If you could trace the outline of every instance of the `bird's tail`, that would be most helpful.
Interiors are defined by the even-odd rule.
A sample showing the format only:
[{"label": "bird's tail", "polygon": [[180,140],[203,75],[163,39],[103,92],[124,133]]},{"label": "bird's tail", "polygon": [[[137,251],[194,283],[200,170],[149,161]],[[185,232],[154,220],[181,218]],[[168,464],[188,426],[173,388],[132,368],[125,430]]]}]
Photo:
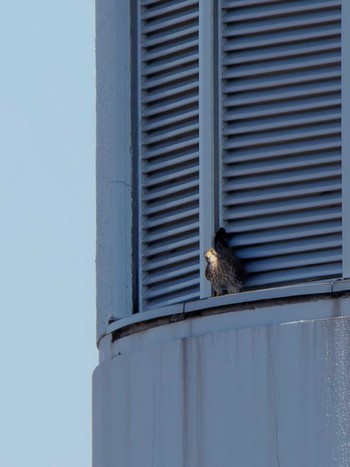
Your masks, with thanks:
[{"label": "bird's tail", "polygon": [[222,226],[216,233],[215,237],[214,242],[215,249],[219,251],[223,249],[221,248],[228,248],[229,246],[229,241],[228,236],[225,229]]}]

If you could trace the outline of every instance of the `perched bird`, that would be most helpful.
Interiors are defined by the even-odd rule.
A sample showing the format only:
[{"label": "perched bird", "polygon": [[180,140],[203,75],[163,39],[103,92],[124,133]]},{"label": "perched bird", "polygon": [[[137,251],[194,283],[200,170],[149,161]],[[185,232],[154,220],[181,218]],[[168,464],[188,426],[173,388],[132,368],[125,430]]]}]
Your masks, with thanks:
[{"label": "perched bird", "polygon": [[240,292],[242,285],[244,270],[242,261],[232,251],[229,245],[228,238],[225,229],[221,227],[215,235],[214,246],[205,251],[204,256],[208,264],[206,265],[205,277],[210,281],[217,296],[222,295],[225,289],[229,294]]}]

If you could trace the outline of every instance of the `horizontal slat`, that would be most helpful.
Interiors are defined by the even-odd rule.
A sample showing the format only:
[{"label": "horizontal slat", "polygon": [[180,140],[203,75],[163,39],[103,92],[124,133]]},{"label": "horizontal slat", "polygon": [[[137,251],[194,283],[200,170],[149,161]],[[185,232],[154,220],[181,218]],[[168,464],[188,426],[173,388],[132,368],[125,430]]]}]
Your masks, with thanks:
[{"label": "horizontal slat", "polygon": [[188,232],[193,232],[193,236],[196,236],[198,231],[199,226],[198,217],[197,220],[191,222],[191,226],[186,226],[186,228],[179,226],[175,227],[170,230],[166,228],[162,229],[159,229],[155,232],[149,233],[144,235],[143,239],[144,243],[148,243],[155,242],[160,240],[164,240],[165,236],[169,238],[169,241],[176,241],[176,236],[181,235]]},{"label": "horizontal slat", "polygon": [[174,182],[176,178],[183,179],[190,178],[192,181],[193,175],[197,175],[198,170],[196,166],[185,169],[172,173],[159,175],[157,178],[153,177],[148,177],[144,182],[144,187],[150,190],[158,190],[161,192],[163,188],[163,185],[168,183]]},{"label": "horizontal slat", "polygon": [[299,30],[303,28],[310,28],[313,26],[317,26],[326,25],[339,22],[340,18],[340,13],[333,13],[318,17],[308,17],[286,22],[279,21],[274,23],[270,22],[268,29],[266,24],[261,24],[258,22],[249,26],[245,25],[243,26],[227,27],[223,29],[223,37],[252,36],[268,32],[269,34],[273,33],[279,33],[292,30]]},{"label": "horizontal slat", "polygon": [[258,122],[254,121],[240,123],[236,121],[232,121],[232,125],[226,125],[222,133],[226,136],[246,134],[279,130],[281,129],[296,128],[304,126],[315,125],[332,122],[340,122],[341,114],[339,109],[328,113],[324,112],[324,116],[319,114],[316,116],[305,113],[291,117],[287,119],[275,119],[272,121],[265,118]]},{"label": "horizontal slat", "polygon": [[[337,169],[327,170],[320,167],[318,170],[310,171],[302,170],[295,175],[291,175],[290,173],[281,173],[280,175],[269,178],[264,176],[264,174],[260,177],[251,177],[247,180],[240,178],[233,180],[229,178],[225,186],[226,186],[227,191],[240,191],[245,190],[279,186],[295,184],[306,183],[311,180],[313,181],[323,179],[339,177],[341,176],[341,168]],[[275,196],[279,196],[277,192]]]},{"label": "horizontal slat", "polygon": [[[305,196],[312,194],[319,194],[320,196],[324,193],[338,191],[340,190],[339,178],[332,178],[321,180],[311,181],[305,185],[286,185],[282,193],[282,189],[278,194],[278,199],[287,199]],[[246,204],[257,203],[269,201],[276,199],[276,190],[273,188],[268,188],[264,190],[256,190],[240,193],[235,196],[228,196],[227,202],[238,203],[242,205]]]},{"label": "horizontal slat", "polygon": [[183,141],[178,141],[170,142],[160,147],[152,148],[148,147],[147,151],[144,152],[144,158],[150,158],[155,157],[164,154],[169,154],[170,152],[174,152],[191,147],[195,152],[197,148],[199,143],[199,138],[189,137],[191,138],[186,139]]},{"label": "horizontal slat", "polygon": [[[333,220],[326,222],[311,224],[303,224],[286,228],[276,229],[270,231],[266,230],[259,233],[258,238],[255,232],[247,232],[239,235],[235,233],[235,238],[234,243],[236,247],[242,246],[274,244],[275,242],[288,241],[299,239],[337,234],[341,234],[342,227],[341,226],[341,219],[336,222]],[[228,230],[232,231],[230,224],[228,222]]]},{"label": "horizontal slat", "polygon": [[[290,115],[308,115],[310,112],[310,102],[301,103],[291,101],[293,102],[283,102],[273,107],[268,107],[266,106],[259,110],[255,108],[254,110],[241,108],[239,113],[234,111],[227,110],[224,117],[224,122],[230,122],[234,121],[238,122],[248,120],[257,120],[260,118],[270,118],[283,116],[286,117]],[[338,97],[331,94],[328,100],[324,100],[312,102],[311,107],[313,111],[317,111],[340,108],[341,101]]]},{"label": "horizontal slat", "polygon": [[159,63],[155,62],[155,64],[150,65],[149,63],[147,66],[147,70],[144,71],[143,75],[147,77],[149,75],[171,70],[180,67],[187,65],[190,63],[196,64],[197,56],[195,52],[195,48],[191,49],[193,50],[189,50],[187,55],[178,59],[174,58],[173,59],[169,58],[165,63],[161,62]]},{"label": "horizontal slat", "polygon": [[150,271],[155,270],[159,268],[165,267],[171,267],[169,266],[174,265],[180,264],[186,261],[191,260],[198,258],[198,253],[197,249],[193,249],[195,250],[189,252],[178,254],[174,254],[171,259],[171,262],[168,257],[164,259],[152,260],[148,260],[147,264],[143,267],[145,271]]},{"label": "horizontal slat", "polygon": [[257,51],[256,53],[244,54],[236,56],[235,54],[229,55],[223,60],[223,65],[228,66],[236,66],[246,64],[257,63],[269,61],[275,61],[283,59],[283,60],[291,58],[303,58],[312,55],[319,55],[324,52],[325,53],[340,52],[340,46],[339,41],[334,41],[334,43],[323,44],[323,45],[308,46],[308,44],[304,44],[300,46],[292,48],[286,48],[286,50],[281,50],[281,48],[271,48],[271,51],[267,52]]},{"label": "horizontal slat", "polygon": [[226,153],[224,159],[227,164],[234,163],[242,163],[265,160],[280,158],[288,156],[296,156],[318,154],[329,151],[333,151],[336,161],[340,155],[341,143],[340,138],[335,141],[325,143],[322,141],[306,142],[302,145],[298,145],[297,147],[282,147],[272,151],[270,148],[259,148],[259,152],[250,150],[237,152],[231,153]]},{"label": "horizontal slat", "polygon": [[148,120],[143,126],[143,132],[149,132],[158,129],[185,121],[193,120],[197,121],[199,116],[198,109],[190,110],[186,111],[173,115],[169,116],[168,118],[156,119],[156,118]]},{"label": "horizontal slat", "polygon": [[163,18],[159,18],[158,21],[145,22],[142,30],[143,34],[154,34],[156,31],[163,30],[174,27],[183,27],[183,24],[189,22],[198,20],[198,11],[190,11],[188,13],[174,17],[170,17],[169,19]]},{"label": "horizontal slat", "polygon": [[263,93],[259,96],[255,95],[250,95],[237,97],[231,97],[231,91],[229,95],[230,97],[226,97],[223,103],[223,107],[235,107],[247,105],[260,105],[275,102],[280,102],[286,100],[309,98],[319,96],[317,97],[337,96],[340,90],[340,83],[332,86],[326,86],[308,89],[288,89],[284,90],[283,89],[274,90],[274,92],[268,93]]},{"label": "horizontal slat", "polygon": [[259,218],[255,219],[245,220],[245,222],[234,221],[230,223],[236,234],[243,232],[259,231],[259,236],[263,230],[271,230],[279,228],[287,228],[290,226],[296,227],[297,226],[327,222],[328,221],[341,219],[341,209],[333,209],[327,208],[316,212],[310,211],[306,217],[303,213],[297,213],[292,216],[284,215],[278,215],[267,217],[263,219]]},{"label": "horizontal slat", "polygon": [[[156,6],[155,7],[159,6],[165,2],[168,2],[169,0],[142,0],[142,7],[147,7],[145,6],[152,7]],[[177,0],[179,1],[181,0]],[[171,1],[173,0],[170,0]]]},{"label": "horizontal slat", "polygon": [[143,90],[148,91],[154,89],[162,88],[169,84],[174,84],[174,82],[185,83],[191,78],[193,80],[198,80],[198,66],[191,66],[193,67],[181,68],[165,75],[158,76],[149,78],[147,74],[143,84]]},{"label": "horizontal slat", "polygon": [[198,132],[199,128],[199,122],[189,125],[181,126],[180,128],[174,129],[161,130],[160,132],[146,133],[142,143],[145,145],[159,143],[163,141],[170,140],[179,136],[183,136],[185,134],[189,133]]},{"label": "horizontal slat", "polygon": [[297,131],[291,131],[285,134],[273,135],[259,135],[259,137],[253,139],[243,138],[227,139],[224,143],[224,149],[231,149],[243,147],[254,147],[263,145],[284,144],[295,141],[299,141],[310,140],[314,138],[323,138],[327,136],[340,136],[340,129],[339,125],[334,125],[330,128],[322,128],[313,130]]},{"label": "horizontal slat", "polygon": [[[222,1],[222,9],[232,9],[232,10],[236,8],[252,7],[268,5],[275,3],[280,4],[282,0],[235,0],[234,2],[231,0],[225,0],[227,1]],[[151,1],[153,0],[149,0],[147,1]]]},{"label": "horizontal slat", "polygon": [[148,219],[147,224],[148,229],[153,228],[167,224],[173,223],[177,221],[182,221],[189,217],[193,217],[199,214],[199,209],[197,208],[193,208],[195,209],[187,209],[175,214],[170,213],[167,215],[162,216],[160,219],[153,219],[155,220]]},{"label": "horizontal slat", "polygon": [[144,36],[143,38],[142,47],[147,50],[158,47],[163,47],[166,43],[170,44],[179,40],[182,40],[187,37],[191,37],[198,34],[199,29],[197,24],[194,21],[193,25],[187,27],[182,29],[176,30],[170,30],[164,31],[158,35]]},{"label": "horizontal slat", "polygon": [[[146,9],[144,8],[142,12],[142,20],[148,20],[154,18],[158,19],[162,16],[167,15],[170,13],[178,12],[179,10],[184,8],[185,5],[186,9],[193,7],[197,7],[198,4],[198,0],[186,0],[185,3],[181,1],[180,2],[168,4],[163,1],[158,3],[155,8],[150,9],[150,8]],[[143,1],[143,6],[146,6],[144,2]]]},{"label": "horizontal slat", "polygon": [[144,280],[144,285],[150,285],[162,281],[169,281],[173,279],[177,279],[180,276],[185,276],[190,275],[197,272],[198,274],[198,264],[191,264],[193,265],[186,266],[179,269],[177,268],[170,269],[169,271],[164,271],[148,274]]},{"label": "horizontal slat", "polygon": [[161,201],[162,198],[168,197],[173,195],[177,195],[182,192],[188,191],[192,189],[195,191],[198,189],[198,180],[197,179],[188,181],[179,180],[179,184],[165,186],[157,189],[155,192],[149,191],[144,194],[143,199],[146,202],[157,200]]},{"label": "horizontal slat", "polygon": [[259,76],[270,75],[281,73],[301,71],[313,69],[316,67],[319,68],[340,65],[340,58],[337,53],[333,56],[324,58],[318,57],[311,57],[306,61],[301,60],[300,62],[286,59],[282,62],[275,65],[271,65],[267,62],[263,67],[258,63],[254,63],[250,65],[237,67],[230,71],[230,78],[234,79],[251,77],[255,78]]},{"label": "horizontal slat", "polygon": [[[227,178],[245,176],[258,175],[262,173],[270,174],[275,172],[299,169],[313,167],[319,167],[324,165],[339,164],[340,166],[341,158],[340,153],[339,156],[330,155],[327,157],[313,157],[293,158],[268,161],[266,159],[258,163],[241,164],[233,166],[227,166],[225,170],[225,175]],[[226,157],[224,161],[227,165]]]},{"label": "horizontal slat", "polygon": [[190,289],[185,289],[176,295],[171,295],[164,297],[162,297],[158,300],[151,300],[145,303],[144,310],[145,311],[153,309],[178,303],[190,301],[199,298],[199,280],[198,282],[198,286],[189,288]]},{"label": "horizontal slat", "polygon": [[179,99],[169,102],[162,102],[152,106],[153,107],[145,107],[142,111],[142,117],[146,118],[161,114],[168,113],[178,109],[192,106],[196,108],[198,107],[198,97],[197,92],[195,95],[184,98]]},{"label": "horizontal slat", "polygon": [[321,266],[325,264],[332,263],[341,262],[341,249],[337,249],[326,255],[324,251],[316,251],[311,254],[293,255],[281,257],[273,257],[273,258],[255,261],[250,267],[248,262],[247,269],[247,273],[256,273],[268,271],[278,271],[288,269],[300,268],[305,266],[306,260],[308,267],[317,265]]},{"label": "horizontal slat", "polygon": [[179,82],[177,86],[174,86],[170,88],[162,88],[152,92],[148,92],[144,97],[144,104],[151,104],[154,102],[163,101],[167,99],[173,98],[177,98],[177,100],[181,100],[183,98],[187,95],[190,95],[197,91],[197,84],[193,82],[187,83],[183,83]]},{"label": "horizontal slat", "polygon": [[310,210],[316,208],[321,208],[325,206],[333,206],[340,205],[340,192],[333,192],[327,196],[325,195],[320,199],[316,197],[293,199],[290,203],[286,203],[286,201],[275,201],[274,203],[270,203],[267,207],[261,204],[253,205],[248,208],[244,207],[237,208],[236,206],[230,207],[226,214],[226,218],[230,220],[236,220],[253,218],[255,219],[262,216],[268,216],[274,214],[287,213]]},{"label": "horizontal slat", "polygon": [[341,263],[337,261],[337,263],[328,264],[326,269],[320,265],[311,267],[303,267],[283,271],[282,275],[280,271],[267,272],[261,275],[257,274],[247,279],[246,286],[251,287],[259,287],[268,286],[272,284],[276,284],[296,282],[301,282],[307,280],[315,280],[323,278],[331,278],[340,276],[342,272]]},{"label": "horizontal slat", "polygon": [[342,245],[341,234],[337,234],[329,235],[325,237],[317,237],[303,238],[295,241],[291,240],[288,242],[275,242],[271,244],[267,244],[263,248],[259,245],[250,246],[246,248],[240,248],[239,253],[240,257],[245,261],[251,259],[267,258],[277,256],[292,254],[308,253],[313,251],[328,250],[338,248],[340,249]]},{"label": "horizontal slat", "polygon": [[[340,29],[335,22],[335,26],[332,28],[321,30],[312,30],[306,29],[299,31],[293,31],[289,33],[281,35],[278,39],[278,45],[288,45],[301,42],[302,43],[323,39],[334,38],[339,38],[340,34]],[[247,50],[252,50],[264,48],[271,46],[276,46],[276,37],[266,38],[251,36],[253,37],[248,37],[239,40],[241,41],[233,40],[231,42],[229,37],[223,44],[222,50],[228,53],[237,52],[241,52]]]},{"label": "horizontal slat", "polygon": [[174,210],[175,209],[179,209],[180,207],[185,208],[185,206],[191,203],[199,202],[199,196],[197,193],[193,195],[180,198],[176,198],[175,200],[170,199],[170,202],[168,199],[164,202],[160,202],[154,205],[150,205],[144,208],[144,215],[150,216],[153,214],[158,214],[164,211]]},{"label": "horizontal slat", "polygon": [[192,237],[179,241],[172,241],[164,245],[158,246],[156,243],[153,247],[148,247],[144,250],[144,254],[148,256],[152,256],[171,252],[176,249],[181,248],[187,247],[194,244],[199,244],[199,236],[194,236],[196,237],[190,236]]},{"label": "horizontal slat", "polygon": [[340,1],[331,0],[333,1],[313,3],[306,2],[302,5],[298,4],[295,2],[288,2],[287,6],[281,8],[279,4],[267,9],[253,9],[248,13],[241,13],[234,10],[231,14],[229,8],[227,8],[227,12],[224,17],[224,23],[240,22],[252,20],[262,20],[279,17],[284,17],[283,20],[287,16],[296,16],[304,14],[315,13],[317,14],[321,13],[325,14],[323,10],[331,10],[340,9],[341,3]]},{"label": "horizontal slat", "polygon": [[163,159],[163,158],[156,160],[149,161],[146,166],[146,163],[141,171],[145,174],[149,174],[148,173],[167,169],[174,166],[174,165],[185,164],[191,161],[196,164],[198,163],[199,152],[187,154],[186,155],[174,158]]},{"label": "horizontal slat", "polygon": [[176,283],[172,283],[160,284],[158,287],[155,285],[149,288],[146,295],[149,300],[155,297],[160,297],[164,295],[168,297],[170,295],[174,292],[184,289],[184,284],[186,284],[186,288],[198,285],[198,277],[193,278],[195,279],[190,279],[187,277],[181,279]]},{"label": "horizontal slat", "polygon": [[194,36],[191,40],[187,40],[175,43],[172,47],[167,47],[163,48],[153,49],[144,53],[143,58],[143,62],[149,63],[152,61],[171,57],[171,56],[180,54],[190,50],[193,50],[198,47],[198,39]]}]

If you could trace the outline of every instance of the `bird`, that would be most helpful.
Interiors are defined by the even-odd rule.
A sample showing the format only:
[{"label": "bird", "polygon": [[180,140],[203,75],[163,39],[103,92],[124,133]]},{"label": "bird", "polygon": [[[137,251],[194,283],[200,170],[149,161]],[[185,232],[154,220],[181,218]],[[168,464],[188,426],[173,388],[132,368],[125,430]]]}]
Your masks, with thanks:
[{"label": "bird", "polygon": [[243,286],[243,282],[244,268],[242,260],[235,255],[231,249],[228,240],[228,236],[225,229],[222,226],[216,233],[214,241],[214,246],[205,251],[204,256],[207,262],[205,273],[205,277],[210,281],[216,296],[222,295],[225,290],[230,294],[240,292]]}]

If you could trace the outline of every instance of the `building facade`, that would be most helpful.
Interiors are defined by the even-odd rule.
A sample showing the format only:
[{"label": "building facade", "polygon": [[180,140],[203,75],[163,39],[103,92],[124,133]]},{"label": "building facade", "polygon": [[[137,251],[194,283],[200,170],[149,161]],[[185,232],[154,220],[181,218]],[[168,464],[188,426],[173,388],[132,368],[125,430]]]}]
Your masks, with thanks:
[{"label": "building facade", "polygon": [[[350,75],[349,37],[350,6],[344,1],[205,0],[96,0],[97,124],[97,342],[101,358],[93,379],[93,467],[179,466],[204,467],[224,466],[350,466],[350,304],[349,139],[350,103],[347,79]],[[247,273],[243,292],[213,298],[205,273],[204,251],[211,245],[217,227],[225,226],[232,246],[245,263]]]}]

